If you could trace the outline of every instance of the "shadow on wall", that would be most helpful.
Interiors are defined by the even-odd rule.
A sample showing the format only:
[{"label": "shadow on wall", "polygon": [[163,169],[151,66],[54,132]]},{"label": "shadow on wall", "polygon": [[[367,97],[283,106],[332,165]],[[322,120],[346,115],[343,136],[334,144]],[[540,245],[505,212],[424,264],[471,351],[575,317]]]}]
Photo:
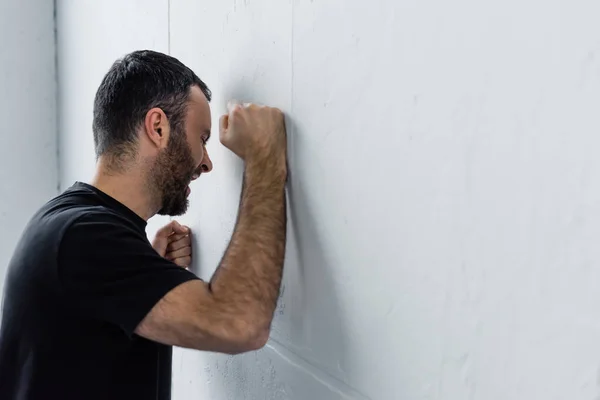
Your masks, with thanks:
[{"label": "shadow on wall", "polygon": [[344,319],[339,306],[326,251],[322,246],[318,230],[318,223],[313,216],[298,164],[299,156],[302,151],[302,142],[293,137],[294,123],[288,119],[290,177],[288,184],[288,239],[282,291],[277,308],[270,341],[264,349],[238,356],[215,355],[209,373],[203,380],[210,384],[211,399],[258,399],[314,400],[363,399],[368,398],[354,390],[345,380],[343,366],[351,362],[344,334]]}]

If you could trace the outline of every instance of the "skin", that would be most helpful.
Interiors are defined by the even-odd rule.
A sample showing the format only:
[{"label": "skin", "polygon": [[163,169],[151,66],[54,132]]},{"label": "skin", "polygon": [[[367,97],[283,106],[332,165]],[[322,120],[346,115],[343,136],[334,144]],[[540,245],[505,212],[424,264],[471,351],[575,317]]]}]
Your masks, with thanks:
[{"label": "skin", "polygon": [[[244,179],[237,221],[230,243],[210,282],[193,281],[182,284],[172,290],[156,304],[136,329],[136,334],[157,342],[181,347],[234,354],[261,348],[267,341],[281,283],[286,237],[285,185],[287,178],[286,132],[283,113],[279,109],[251,104],[242,105],[231,102],[228,113],[219,119],[219,136],[221,143],[241,158],[245,166]],[[149,110],[138,132],[137,155],[121,173],[111,171],[109,160],[102,157],[98,160],[96,174],[91,184],[118,200],[146,220],[156,214],[179,215],[187,210],[187,183],[212,170],[212,163],[205,147],[211,131],[211,117],[209,103],[199,88],[194,86],[191,90],[184,125],[184,137],[172,131],[164,112],[157,108]],[[159,254],[183,267],[188,267],[192,261],[190,228],[173,221],[158,231],[152,245]]]}]

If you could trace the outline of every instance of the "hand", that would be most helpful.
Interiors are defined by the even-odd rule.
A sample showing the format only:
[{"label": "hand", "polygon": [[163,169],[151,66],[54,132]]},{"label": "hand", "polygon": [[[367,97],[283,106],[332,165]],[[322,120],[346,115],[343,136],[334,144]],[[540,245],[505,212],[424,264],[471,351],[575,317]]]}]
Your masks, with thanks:
[{"label": "hand", "polygon": [[180,266],[186,268],[191,265],[191,232],[189,227],[181,225],[176,221],[172,221],[157,231],[155,238],[152,243],[152,247],[156,250],[158,254]]},{"label": "hand", "polygon": [[247,103],[243,105],[231,101],[228,105],[229,113],[224,115],[220,118],[220,139],[223,144],[246,162],[267,161],[271,165],[286,167],[286,161],[287,141],[284,115],[279,109]]}]

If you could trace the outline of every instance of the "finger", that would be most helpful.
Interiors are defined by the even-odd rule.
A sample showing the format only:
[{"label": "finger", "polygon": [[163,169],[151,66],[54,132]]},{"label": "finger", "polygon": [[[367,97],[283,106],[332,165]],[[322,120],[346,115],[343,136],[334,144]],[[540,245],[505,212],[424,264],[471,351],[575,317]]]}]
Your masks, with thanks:
[{"label": "finger", "polygon": [[171,223],[173,224],[172,227],[173,233],[178,234],[189,234],[190,230],[188,226],[182,225],[176,221],[172,221]]},{"label": "finger", "polygon": [[178,230],[173,230],[172,234],[168,238],[170,242],[178,240],[187,236],[191,236],[191,230],[190,228],[186,226],[182,226],[182,228]]},{"label": "finger", "polygon": [[172,228],[173,222],[170,222],[170,223],[158,229],[155,236],[158,237],[167,237],[173,233],[173,226]]},{"label": "finger", "polygon": [[241,106],[241,102],[239,100],[233,99],[231,100],[229,100],[227,104],[227,108],[229,112],[230,114],[234,108]]},{"label": "finger", "polygon": [[174,262],[177,265],[184,268],[188,268],[191,264],[191,256],[184,256],[186,257],[181,257],[170,261]]},{"label": "finger", "polygon": [[173,233],[168,239],[168,243],[170,243],[178,241],[186,237],[191,236],[188,234],[179,234]]},{"label": "finger", "polygon": [[190,247],[191,245],[191,237],[190,239],[189,235],[178,240],[171,242],[167,245],[166,252],[167,253],[178,250],[184,247]]},{"label": "finger", "polygon": [[191,246],[187,246],[177,250],[169,252],[169,251],[166,253],[165,258],[170,260],[174,260],[178,258],[184,257],[191,256],[192,252]]},{"label": "finger", "polygon": [[173,233],[181,233],[181,234],[189,232],[189,228],[181,225],[177,221],[173,220],[158,230],[157,229],[156,236],[159,237],[167,237],[171,235]]},{"label": "finger", "polygon": [[221,134],[225,133],[227,131],[229,123],[229,115],[227,114],[220,116],[219,125],[219,129]]},{"label": "finger", "polygon": [[244,106],[240,103],[236,101],[233,101],[228,103],[228,109],[229,113],[228,124],[233,120],[237,120],[240,116],[240,112],[243,110]]}]

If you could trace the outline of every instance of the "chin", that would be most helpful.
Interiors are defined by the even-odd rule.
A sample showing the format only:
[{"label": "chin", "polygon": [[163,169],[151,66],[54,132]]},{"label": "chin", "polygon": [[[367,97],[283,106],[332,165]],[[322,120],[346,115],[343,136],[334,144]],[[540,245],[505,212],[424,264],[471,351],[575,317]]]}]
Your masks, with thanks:
[{"label": "chin", "polygon": [[169,205],[162,208],[156,213],[159,215],[175,217],[183,215],[187,212],[189,205],[189,199],[185,199],[177,202],[171,202]]}]

